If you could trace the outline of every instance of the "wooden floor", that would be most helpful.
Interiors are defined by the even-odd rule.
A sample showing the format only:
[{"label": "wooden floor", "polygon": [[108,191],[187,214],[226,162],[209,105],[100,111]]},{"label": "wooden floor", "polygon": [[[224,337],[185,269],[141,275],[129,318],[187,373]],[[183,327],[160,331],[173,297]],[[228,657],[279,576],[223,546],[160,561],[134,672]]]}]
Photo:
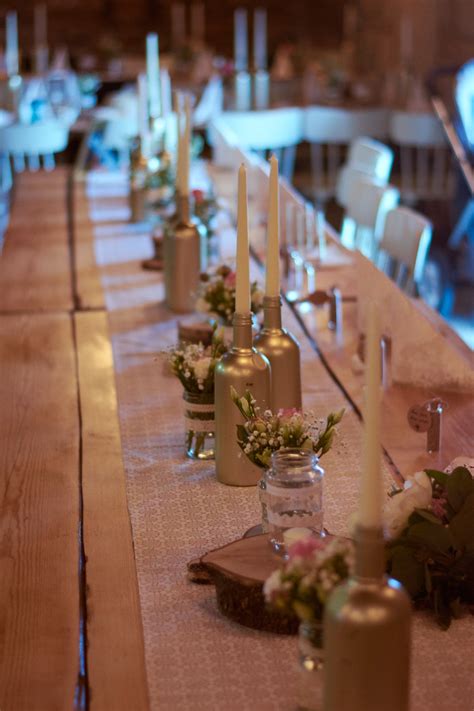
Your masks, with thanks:
[{"label": "wooden floor", "polygon": [[142,629],[132,541],[126,499],[111,349],[101,287],[95,267],[92,242],[84,231],[75,230],[85,238],[74,240],[73,222],[74,194],[66,170],[58,169],[50,174],[24,174],[17,179],[12,215],[0,264],[0,595],[0,710],[5,711],[57,711],[86,708],[101,711],[140,711],[148,708]]}]

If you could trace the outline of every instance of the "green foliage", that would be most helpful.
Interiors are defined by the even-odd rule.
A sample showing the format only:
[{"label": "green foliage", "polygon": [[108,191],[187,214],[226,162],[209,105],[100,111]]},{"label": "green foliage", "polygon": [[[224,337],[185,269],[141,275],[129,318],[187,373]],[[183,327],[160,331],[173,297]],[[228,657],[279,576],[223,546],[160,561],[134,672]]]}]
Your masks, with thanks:
[{"label": "green foliage", "polygon": [[453,617],[459,616],[463,604],[474,604],[474,481],[466,467],[458,467],[451,474],[430,470],[425,470],[433,484],[433,503],[442,504],[438,507],[432,506],[433,510],[444,512],[437,516],[430,510],[416,509],[408,520],[408,525],[399,537],[388,545],[388,569],[391,575],[402,583],[407,591],[416,602],[432,609],[440,626],[445,629],[449,627]]}]

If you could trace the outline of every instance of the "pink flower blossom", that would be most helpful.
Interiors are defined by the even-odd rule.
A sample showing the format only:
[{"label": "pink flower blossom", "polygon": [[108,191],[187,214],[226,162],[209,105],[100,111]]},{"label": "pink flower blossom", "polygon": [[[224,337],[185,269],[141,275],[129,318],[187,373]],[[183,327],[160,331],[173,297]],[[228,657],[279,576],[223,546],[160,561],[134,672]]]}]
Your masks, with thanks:
[{"label": "pink flower blossom", "polygon": [[202,190],[196,189],[192,191],[192,194],[196,203],[200,203],[204,201],[204,193]]},{"label": "pink flower blossom", "polygon": [[232,288],[235,287],[236,283],[236,274],[233,270],[225,277],[224,281],[225,285]]},{"label": "pink flower blossom", "polygon": [[310,535],[308,537],[297,541],[289,547],[288,554],[288,559],[292,560],[295,558],[310,558],[315,551],[324,549],[326,545],[327,539],[323,538],[316,538]]}]

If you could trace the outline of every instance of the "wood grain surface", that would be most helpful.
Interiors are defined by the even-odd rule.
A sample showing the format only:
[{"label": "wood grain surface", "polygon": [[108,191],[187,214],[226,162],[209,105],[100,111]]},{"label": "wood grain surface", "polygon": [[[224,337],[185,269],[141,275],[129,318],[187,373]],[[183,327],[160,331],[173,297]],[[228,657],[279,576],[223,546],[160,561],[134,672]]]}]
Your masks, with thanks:
[{"label": "wood grain surface", "polygon": [[66,314],[0,315],[0,685],[0,708],[4,711],[41,711],[72,709],[79,667],[79,421],[73,339],[70,316]]},{"label": "wood grain surface", "polygon": [[67,222],[66,187],[67,170],[59,168],[51,173],[31,174],[25,173],[18,176],[15,188],[13,209],[0,263],[0,312],[37,311],[69,311],[73,305],[73,296]]},{"label": "wood grain surface", "polygon": [[112,357],[106,314],[102,313],[79,313],[75,314],[82,424],[82,474],[84,547],[86,556],[87,603],[88,675],[91,711],[144,711],[148,706],[142,627],[132,537],[127,505]]}]

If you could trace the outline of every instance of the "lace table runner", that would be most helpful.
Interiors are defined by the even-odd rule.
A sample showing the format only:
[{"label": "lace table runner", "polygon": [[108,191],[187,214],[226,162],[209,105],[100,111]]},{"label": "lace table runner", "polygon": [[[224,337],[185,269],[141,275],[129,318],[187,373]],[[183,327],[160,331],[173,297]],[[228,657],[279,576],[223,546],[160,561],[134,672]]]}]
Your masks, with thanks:
[{"label": "lace table runner", "polygon": [[[185,458],[181,389],[177,380],[169,376],[157,354],[177,340],[177,320],[164,308],[162,277],[158,273],[142,271],[139,261],[152,253],[146,231],[122,222],[126,203],[122,203],[117,223],[99,222],[95,229],[95,250],[105,292],[114,355],[124,463],[138,577],[144,632],[148,683],[152,711],[170,709],[182,711],[288,711],[296,709],[302,676],[297,664],[297,639],[258,632],[236,625],[217,613],[214,588],[188,582],[185,564],[206,551],[237,538],[259,521],[259,507],[255,488],[230,488],[216,482],[213,463],[195,462]],[[416,614],[414,624],[412,691],[412,711],[472,711],[472,643],[474,627],[472,619],[455,622],[448,632],[439,631],[432,620]],[[361,435],[361,424],[349,407],[333,450],[321,460],[325,470],[325,526],[333,533],[347,534],[347,518],[357,507]],[[284,311],[284,322],[301,342],[305,407],[323,415],[348,403],[321,363],[289,310]],[[94,199],[93,180],[88,185],[92,215],[109,215],[107,198]],[[389,468],[384,470],[388,490],[390,479]]]}]

